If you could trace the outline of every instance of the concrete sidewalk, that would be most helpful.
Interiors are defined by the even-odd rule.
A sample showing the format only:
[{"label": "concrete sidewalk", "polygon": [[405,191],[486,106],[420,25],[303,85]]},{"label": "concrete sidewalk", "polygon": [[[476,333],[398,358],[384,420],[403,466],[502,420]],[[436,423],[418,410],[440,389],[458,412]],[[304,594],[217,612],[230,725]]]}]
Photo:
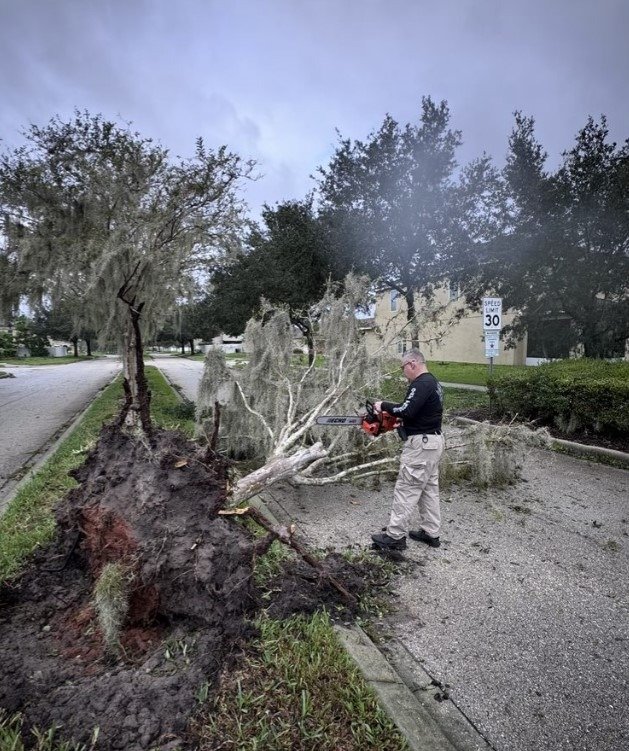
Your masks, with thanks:
[{"label": "concrete sidewalk", "polygon": [[487,386],[468,384],[453,383],[440,381],[441,385],[446,388],[452,388],[456,389],[469,390],[481,392],[487,392]]},{"label": "concrete sidewalk", "polygon": [[[381,647],[410,687],[422,691],[423,674],[438,683],[441,702],[429,697],[439,711],[452,704],[496,751],[616,751],[629,746],[629,717],[625,711],[629,698],[629,543],[628,472],[544,451],[532,451],[526,463],[523,482],[501,491],[475,492],[459,488],[443,494],[443,547],[433,550],[411,540],[396,585],[397,612],[382,625],[391,638]],[[278,518],[295,520],[301,533],[316,546],[335,550],[369,546],[371,534],[386,523],[392,488],[388,483],[379,490],[359,490],[351,486],[270,488],[264,498]]]}]

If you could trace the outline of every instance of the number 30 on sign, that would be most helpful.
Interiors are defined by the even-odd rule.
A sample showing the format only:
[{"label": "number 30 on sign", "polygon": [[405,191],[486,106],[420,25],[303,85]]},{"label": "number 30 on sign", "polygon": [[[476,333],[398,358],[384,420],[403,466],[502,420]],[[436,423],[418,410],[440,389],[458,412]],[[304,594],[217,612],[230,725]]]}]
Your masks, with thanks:
[{"label": "number 30 on sign", "polygon": [[500,330],[502,326],[502,298],[483,298],[483,327],[485,331],[490,330]]}]

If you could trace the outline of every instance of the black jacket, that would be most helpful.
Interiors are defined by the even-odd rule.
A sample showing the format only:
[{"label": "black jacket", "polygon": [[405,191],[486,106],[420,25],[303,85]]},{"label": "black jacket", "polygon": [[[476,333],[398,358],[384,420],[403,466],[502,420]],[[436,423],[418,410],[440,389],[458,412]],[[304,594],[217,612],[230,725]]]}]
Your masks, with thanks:
[{"label": "black jacket", "polygon": [[431,373],[426,372],[419,376],[410,383],[404,402],[400,404],[384,401],[382,403],[382,410],[401,418],[407,435],[425,434],[433,434],[441,431],[443,408],[443,393],[441,385]]}]

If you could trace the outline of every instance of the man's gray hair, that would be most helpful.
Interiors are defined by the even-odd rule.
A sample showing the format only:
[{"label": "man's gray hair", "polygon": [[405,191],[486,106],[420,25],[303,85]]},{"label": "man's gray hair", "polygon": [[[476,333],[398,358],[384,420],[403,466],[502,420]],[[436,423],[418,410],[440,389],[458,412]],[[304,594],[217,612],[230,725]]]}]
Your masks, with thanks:
[{"label": "man's gray hair", "polygon": [[424,354],[417,349],[411,349],[403,353],[402,358],[403,362],[407,362],[411,360],[414,360],[420,363],[425,363],[426,362]]}]

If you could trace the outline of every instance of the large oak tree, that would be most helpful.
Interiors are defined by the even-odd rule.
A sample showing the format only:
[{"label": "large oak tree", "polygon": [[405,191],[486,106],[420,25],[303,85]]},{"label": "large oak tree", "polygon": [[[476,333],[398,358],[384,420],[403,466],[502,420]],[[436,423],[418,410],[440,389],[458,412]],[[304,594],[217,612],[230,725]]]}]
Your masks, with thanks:
[{"label": "large oak tree", "polygon": [[285,201],[274,207],[264,206],[262,213],[262,224],[253,228],[241,253],[214,275],[211,296],[212,319],[225,333],[238,334],[244,332],[248,320],[260,311],[262,298],[272,306],[280,306],[288,310],[292,324],[297,327],[306,339],[312,357],[314,350],[312,319],[310,307],[322,297],[327,281],[332,277],[339,278],[341,270],[331,252],[327,237],[320,222],[313,212],[312,197],[301,201]]}]

